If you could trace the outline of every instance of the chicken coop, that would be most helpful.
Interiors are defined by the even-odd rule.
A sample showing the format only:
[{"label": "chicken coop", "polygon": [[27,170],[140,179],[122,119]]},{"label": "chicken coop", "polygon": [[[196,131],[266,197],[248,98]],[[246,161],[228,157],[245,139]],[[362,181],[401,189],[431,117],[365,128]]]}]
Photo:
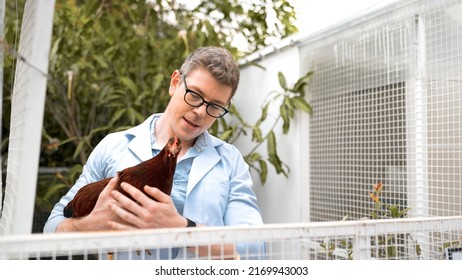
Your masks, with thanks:
[{"label": "chicken coop", "polygon": [[[255,104],[263,104],[269,93],[279,88],[278,72],[283,73],[290,84],[306,73],[314,72],[306,88],[306,99],[314,110],[311,114],[297,113],[288,135],[276,129],[280,158],[291,169],[288,177],[270,173],[264,186],[255,175],[255,188],[265,225],[256,227],[252,226],[146,230],[122,232],[47,234],[30,234],[29,224],[32,219],[33,197],[27,197],[33,184],[20,182],[28,176],[22,175],[21,150],[25,138],[30,142],[36,137],[39,145],[40,135],[30,136],[21,131],[29,113],[41,115],[22,108],[18,114],[18,133],[13,140],[19,144],[9,160],[0,234],[0,259],[217,259],[302,260],[434,260],[461,259],[462,239],[462,0],[403,0],[344,21],[313,34],[293,36],[240,60],[241,82],[233,103],[250,121],[259,117]],[[31,82],[25,78],[23,86],[15,88],[26,100],[32,97],[26,85]],[[243,139],[234,144],[245,154],[250,145]],[[232,243],[237,249],[232,255],[225,255],[221,249]],[[34,12],[46,2],[28,1]],[[270,109],[268,118],[277,118],[279,111]],[[37,16],[37,21],[44,25],[52,25]],[[24,57],[33,56],[33,52],[21,53]],[[31,166],[27,172],[36,172],[38,168]],[[25,65],[23,70],[26,74],[31,69]],[[39,75],[36,71],[27,75]],[[43,74],[38,79],[47,79]]]}]

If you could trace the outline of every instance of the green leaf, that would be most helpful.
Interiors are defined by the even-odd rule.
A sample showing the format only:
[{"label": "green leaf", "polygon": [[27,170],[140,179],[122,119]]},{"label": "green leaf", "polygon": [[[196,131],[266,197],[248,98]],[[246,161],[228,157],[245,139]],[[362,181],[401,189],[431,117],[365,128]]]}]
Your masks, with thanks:
[{"label": "green leaf", "polygon": [[268,133],[267,142],[267,146],[268,154],[275,154],[277,153],[276,146],[276,139],[275,135],[273,131],[271,131]]},{"label": "green leaf", "polygon": [[312,113],[312,109],[311,105],[302,97],[296,96],[292,98],[293,103],[295,107],[296,108],[302,110],[307,113]]},{"label": "green leaf", "polygon": [[164,80],[165,78],[163,73],[159,73],[155,75],[152,84],[152,90],[155,91],[159,89],[163,86]]},{"label": "green leaf", "polygon": [[263,142],[262,132],[260,128],[258,126],[254,126],[252,129],[252,141],[254,141],[259,142],[257,143]]},{"label": "green leaf", "polygon": [[311,72],[308,72],[303,76],[297,80],[297,81],[291,90],[293,92],[298,93],[302,93],[304,87],[311,78],[313,74],[312,70]]},{"label": "green leaf", "polygon": [[99,65],[104,69],[108,68],[109,66],[106,61],[106,57],[105,59],[104,57],[100,55],[94,54],[93,57],[94,60],[98,62]]},{"label": "green leaf", "polygon": [[378,214],[375,212],[370,212],[371,217],[374,219],[378,219]]},{"label": "green leaf", "polygon": [[294,115],[295,107],[292,100],[293,99],[288,96],[285,96],[284,99],[283,103],[287,108],[287,110],[289,118],[290,119],[294,118],[295,114]]},{"label": "green leaf", "polygon": [[263,106],[261,116],[257,122],[256,121],[256,126],[258,126],[266,120],[268,113],[268,111],[270,103],[268,102]]},{"label": "green leaf", "polygon": [[421,246],[418,244],[416,244],[415,247],[415,251],[417,256],[421,256],[421,252],[422,252]]},{"label": "green leaf", "polygon": [[121,108],[119,109],[114,112],[110,121],[110,124],[113,124],[119,120],[126,112],[127,108]]},{"label": "green leaf", "polygon": [[120,77],[120,79],[121,83],[125,86],[134,94],[135,94],[139,91],[137,91],[137,87],[133,80],[128,77]]},{"label": "green leaf", "polygon": [[233,128],[232,126],[230,129],[230,127],[227,123],[224,118],[219,118],[217,123],[216,121],[214,124],[218,124],[221,125],[222,129],[226,131],[226,130],[233,129],[234,131],[235,127]]},{"label": "green leaf", "polygon": [[404,209],[397,214],[398,219],[399,218],[404,217],[411,208],[406,208]]},{"label": "green leaf", "polygon": [[270,162],[276,170],[277,174],[285,173],[282,167],[282,164],[277,154],[270,154],[269,156],[269,160]]},{"label": "green leaf", "polygon": [[234,129],[230,129],[225,131],[220,135],[220,139],[224,141],[226,141],[231,137],[234,132]]},{"label": "green leaf", "polygon": [[387,246],[387,258],[389,259],[393,259],[396,255],[396,250],[395,246]]},{"label": "green leaf", "polygon": [[261,159],[261,155],[257,152],[252,152],[254,153],[251,153],[249,157],[248,156],[249,161],[253,163],[253,162]]},{"label": "green leaf", "polygon": [[57,41],[54,42],[50,52],[50,59],[54,59],[55,58],[60,47],[60,43],[62,39],[62,37],[55,40]]},{"label": "green leaf", "polygon": [[230,113],[240,121],[238,122],[245,123],[244,119],[242,117],[238,111],[236,107],[236,106],[233,105],[235,104],[231,104],[229,108]]},{"label": "green leaf", "polygon": [[397,206],[393,205],[391,206],[389,206],[390,214],[391,217],[395,218],[399,218],[398,214],[399,212],[399,210]]},{"label": "green leaf", "polygon": [[130,125],[134,125],[143,121],[144,120],[144,116],[139,113],[136,109],[132,107],[128,107],[127,109],[127,113]]},{"label": "green leaf", "polygon": [[80,141],[77,146],[74,152],[73,157],[73,158],[77,158],[85,145],[86,145],[85,141]]},{"label": "green leaf", "polygon": [[278,72],[278,77],[280,86],[285,90],[288,90],[286,81],[285,77],[282,72]]},{"label": "green leaf", "polygon": [[106,130],[110,129],[111,126],[107,125],[109,126],[105,126],[97,127],[95,128],[90,131],[89,136],[92,136],[99,132],[104,131],[108,131]]},{"label": "green leaf", "polygon": [[260,169],[260,173],[259,171],[260,176],[260,180],[261,180],[263,186],[265,184],[267,179],[268,169],[266,162],[264,160],[260,159],[259,161]]},{"label": "green leaf", "polygon": [[289,130],[290,126],[290,120],[288,110],[286,105],[284,104],[283,103],[280,107],[280,112],[283,122],[283,131],[284,135],[285,133],[286,135]]},{"label": "green leaf", "polygon": [[287,174],[283,168],[282,163],[282,162],[277,154],[276,140],[275,135],[273,131],[271,131],[268,136],[267,145],[268,154],[270,163],[275,167],[277,174],[284,174],[287,178]]},{"label": "green leaf", "polygon": [[63,189],[65,189],[69,187],[62,183],[57,183],[59,184],[55,184],[49,187],[46,192],[42,197],[42,199],[47,200],[48,200],[53,197],[53,195]]}]

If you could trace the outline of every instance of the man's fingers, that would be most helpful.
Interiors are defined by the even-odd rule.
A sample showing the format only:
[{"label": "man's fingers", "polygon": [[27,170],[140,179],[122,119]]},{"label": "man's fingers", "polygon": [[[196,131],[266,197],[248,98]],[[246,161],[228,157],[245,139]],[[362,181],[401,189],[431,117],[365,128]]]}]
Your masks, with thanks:
[{"label": "man's fingers", "polygon": [[117,184],[119,177],[118,179],[118,174],[117,174],[107,183],[109,184],[105,187],[110,191],[114,190],[116,188]]},{"label": "man's fingers", "polygon": [[145,192],[148,194],[153,198],[159,202],[164,203],[169,203],[170,201],[170,196],[166,194],[159,189],[154,187],[148,186],[146,185],[144,188]]},{"label": "man's fingers", "polygon": [[[127,223],[134,223],[138,218],[132,213],[118,206],[115,203],[110,205],[111,210],[123,221]],[[131,229],[136,228],[127,224],[123,224],[113,221],[109,221],[108,225],[114,229]]]},{"label": "man's fingers", "polygon": [[117,187],[118,178],[118,174],[117,174],[112,178],[111,178],[106,186],[101,193],[101,195],[106,195],[108,194]]},{"label": "man's fingers", "polygon": [[127,230],[136,229],[135,227],[119,223],[112,221],[108,221],[108,225],[111,229],[116,230]]},{"label": "man's fingers", "polygon": [[147,186],[144,187],[145,192],[149,195],[150,196],[148,196],[140,190],[136,188],[130,184],[125,182],[124,181],[121,185],[122,189],[132,196],[132,198],[140,204],[146,206],[153,202],[152,198],[153,198],[159,202],[165,202],[165,198],[161,195],[164,194],[159,190],[158,189]]}]

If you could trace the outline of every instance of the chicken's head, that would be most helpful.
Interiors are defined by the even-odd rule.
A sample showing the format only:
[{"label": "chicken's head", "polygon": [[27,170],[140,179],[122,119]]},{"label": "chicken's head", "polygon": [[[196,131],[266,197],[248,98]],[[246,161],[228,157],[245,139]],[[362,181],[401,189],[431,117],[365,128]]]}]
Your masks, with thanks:
[{"label": "chicken's head", "polygon": [[168,156],[176,157],[179,153],[181,150],[181,140],[176,136],[171,138],[170,138],[167,144],[167,148]]}]

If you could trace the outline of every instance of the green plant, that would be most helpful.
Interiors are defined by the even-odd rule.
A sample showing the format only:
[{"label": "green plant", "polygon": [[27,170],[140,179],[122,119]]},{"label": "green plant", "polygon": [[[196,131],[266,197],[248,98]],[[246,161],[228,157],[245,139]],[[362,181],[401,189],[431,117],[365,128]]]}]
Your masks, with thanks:
[{"label": "green plant", "polygon": [[[401,210],[400,209],[399,205],[392,205],[385,203],[381,200],[381,193],[383,189],[383,185],[382,182],[378,182],[377,184],[373,186],[373,191],[368,194],[374,202],[374,210],[369,213],[373,219],[385,219],[392,218],[397,219],[406,217],[407,213],[411,208],[405,208]],[[399,247],[398,245],[404,238],[402,234],[388,234],[381,236],[376,236],[371,239],[371,245],[378,249],[372,249],[371,252],[374,256],[380,258],[395,259],[398,253],[397,251]],[[409,237],[411,235],[405,235]]]},{"label": "green plant", "polygon": [[324,251],[329,259],[335,259],[339,258],[341,259],[352,260],[353,258],[353,245],[351,241],[346,239],[337,240],[333,241],[328,238],[326,238],[320,244],[320,246]]},{"label": "green plant", "polygon": [[400,209],[399,205],[393,205],[387,204],[381,201],[380,197],[383,187],[383,183],[379,182],[373,186],[373,192],[370,192],[369,195],[374,202],[374,210],[370,212],[371,217],[374,219],[398,218],[402,218],[406,216],[410,208],[405,208],[401,210]]},{"label": "green plant", "polygon": [[82,165],[75,165],[71,168],[62,170],[56,170],[55,172],[47,173],[39,173],[38,180],[38,186],[36,194],[36,207],[40,210],[45,212],[49,212],[57,201],[71,188],[78,177],[82,171]]},{"label": "green plant", "polygon": [[[234,106],[231,107],[230,112],[237,120],[237,124],[230,126],[222,119],[220,124],[223,129],[221,133],[214,132],[220,135],[221,139],[226,140],[232,143],[238,138],[244,136],[251,135],[251,140],[254,144],[251,150],[244,157],[245,161],[249,164],[250,168],[257,172],[263,185],[266,183],[268,171],[268,162],[274,167],[277,174],[283,174],[286,178],[290,171],[289,167],[282,162],[277,151],[277,142],[274,130],[278,125],[281,125],[283,134],[287,134],[289,132],[291,120],[295,117],[297,111],[301,111],[307,113],[311,113],[312,109],[310,105],[305,99],[305,87],[312,76],[313,72],[308,72],[298,79],[292,87],[288,86],[285,77],[282,72],[278,72],[278,78],[282,91],[274,91],[270,92],[261,109],[261,115],[254,124],[250,124],[242,117]],[[279,104],[279,116],[271,121],[266,132],[262,131],[262,124],[267,121],[268,111],[272,105],[278,105]],[[257,151],[259,147],[266,143],[267,152],[266,156]]]},{"label": "green plant", "polygon": [[[387,234],[383,235],[375,235],[370,238],[371,254],[371,258],[386,259],[396,259],[400,253],[399,250],[407,238],[410,241],[414,247],[414,252],[417,257],[420,257],[421,253],[421,248],[417,240],[414,240],[410,234]],[[391,219],[405,218],[410,208],[405,208],[401,210],[399,205],[393,205],[382,202],[381,195],[383,188],[382,182],[378,182],[369,193],[369,197],[374,201],[374,210],[369,213],[372,219]],[[330,258],[353,259],[353,254],[354,250],[352,240],[345,239],[341,239],[334,241],[327,239],[320,243],[321,248],[325,251],[326,255]],[[347,220],[345,216],[343,220]]]}]

